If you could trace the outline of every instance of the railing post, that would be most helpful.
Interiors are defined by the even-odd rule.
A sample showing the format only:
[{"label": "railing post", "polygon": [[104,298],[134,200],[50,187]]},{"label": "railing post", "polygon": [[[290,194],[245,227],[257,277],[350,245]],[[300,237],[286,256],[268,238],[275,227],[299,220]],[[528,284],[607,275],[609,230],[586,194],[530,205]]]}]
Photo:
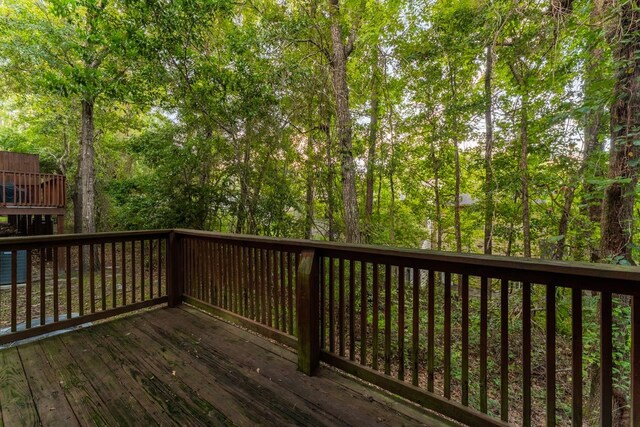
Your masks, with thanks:
[{"label": "railing post", "polygon": [[169,307],[175,307],[181,304],[182,300],[181,275],[180,273],[182,268],[180,256],[180,247],[177,235],[173,230],[169,234],[167,245],[167,282],[168,304]]},{"label": "railing post", "polygon": [[631,426],[636,427],[640,427],[640,295],[635,294],[631,299],[631,347],[631,407]]},{"label": "railing post", "polygon": [[319,332],[319,291],[318,262],[316,254],[314,250],[310,249],[302,251],[299,264],[297,268],[296,293],[298,328],[298,370],[312,377],[319,366],[320,339]]}]

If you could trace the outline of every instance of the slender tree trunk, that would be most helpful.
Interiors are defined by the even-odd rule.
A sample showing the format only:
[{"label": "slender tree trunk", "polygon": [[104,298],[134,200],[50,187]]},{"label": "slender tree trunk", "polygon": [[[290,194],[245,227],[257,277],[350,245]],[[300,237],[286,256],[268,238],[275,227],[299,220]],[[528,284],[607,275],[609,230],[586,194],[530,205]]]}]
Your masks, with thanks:
[{"label": "slender tree trunk", "polygon": [[80,183],[81,189],[80,193],[82,210],[82,233],[96,233],[95,185],[95,161],[94,138],[94,101],[91,99],[81,101],[81,144],[80,173],[81,179]]},{"label": "slender tree trunk", "polygon": [[367,159],[366,182],[365,215],[365,241],[370,243],[372,234],[372,224],[374,184],[374,174],[376,151],[378,126],[379,108],[378,92],[379,90],[378,64],[378,47],[374,47],[373,69],[371,85],[370,112],[370,120],[368,140],[368,154]]},{"label": "slender tree trunk", "polygon": [[328,237],[329,241],[335,241],[336,234],[334,214],[335,210],[334,189],[334,170],[332,148],[332,140],[330,132],[330,120],[328,117],[326,122],[323,126],[323,130],[325,134],[327,151],[326,149],[327,175],[327,210],[328,232]]},{"label": "slender tree trunk", "polygon": [[340,149],[342,192],[343,198],[346,241],[358,243],[361,239],[359,227],[359,213],[355,178],[355,164],[352,151],[352,122],[349,104],[349,90],[346,71],[347,59],[347,53],[344,45],[340,19],[341,15],[339,5],[339,0],[329,0],[331,25],[332,52],[331,61],[333,84],[336,108],[336,119],[339,145]]},{"label": "slender tree trunk", "polygon": [[439,166],[438,161],[436,157],[435,150],[435,145],[432,139],[430,146],[430,153],[434,171],[434,187],[436,223],[436,250],[442,250],[442,220],[441,207],[440,194],[439,171]]},{"label": "slender tree trunk", "polygon": [[528,152],[528,100],[525,95],[522,99],[521,116],[520,143],[521,144],[520,163],[521,182],[522,204],[523,243],[525,257],[531,257],[530,215],[529,196]]},{"label": "slender tree trunk", "polygon": [[486,50],[485,89],[485,126],[486,130],[485,135],[485,154],[484,158],[485,178],[485,193],[486,201],[484,221],[484,254],[491,254],[493,249],[493,224],[494,206],[493,183],[492,155],[493,147],[493,126],[492,109],[493,111],[492,96],[493,53],[493,46],[491,43]]},{"label": "slender tree trunk", "polygon": [[566,186],[565,193],[565,198],[558,228],[558,236],[561,236],[557,242],[555,250],[553,255],[553,259],[558,260],[563,260],[566,244],[566,235],[568,231],[570,216],[575,193],[575,185]]},{"label": "slender tree trunk", "polygon": [[309,132],[307,143],[307,150],[306,193],[305,210],[304,239],[311,239],[314,214],[314,175],[315,159],[313,143],[313,138]]},{"label": "slender tree trunk", "polygon": [[635,191],[638,180],[640,146],[636,145],[640,126],[640,0],[633,0],[616,6],[619,19],[616,34],[611,36],[610,42],[613,46],[616,68],[616,80],[614,90],[614,101],[611,107],[611,145],[608,178],[615,181],[606,188],[603,206],[601,230],[601,258],[618,261],[622,259],[633,264],[632,253],[632,238],[633,234]]},{"label": "slender tree trunk", "polygon": [[[452,118],[452,130],[453,136],[452,140],[454,148],[454,166],[455,170],[454,199],[454,229],[456,248],[456,252],[462,252],[461,229],[461,211],[460,198],[461,178],[460,155],[459,151],[458,128],[457,111],[454,111]],[[457,89],[455,72],[451,66],[451,64],[449,64],[450,83],[452,98],[451,102],[455,108],[457,102]]]},{"label": "slender tree trunk", "polygon": [[247,217],[247,213],[249,194],[249,186],[248,181],[250,153],[249,141],[245,141],[241,154],[242,158],[239,153],[237,161],[240,171],[239,175],[240,181],[240,194],[239,200],[236,206],[236,222],[235,233],[242,233],[245,229]]}]

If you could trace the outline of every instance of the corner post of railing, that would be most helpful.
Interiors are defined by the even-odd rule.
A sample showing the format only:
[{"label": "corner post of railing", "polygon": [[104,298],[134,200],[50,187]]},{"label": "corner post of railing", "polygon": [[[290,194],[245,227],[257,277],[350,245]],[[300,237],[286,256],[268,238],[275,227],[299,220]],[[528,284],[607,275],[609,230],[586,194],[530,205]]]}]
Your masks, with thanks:
[{"label": "corner post of railing", "polygon": [[640,294],[635,294],[631,300],[631,348],[631,411],[631,426],[636,427],[640,427]]},{"label": "corner post of railing", "polygon": [[319,291],[318,256],[314,249],[304,249],[301,254],[297,271],[296,290],[296,298],[298,329],[298,370],[312,377],[319,366],[320,350],[319,309]]},{"label": "corner post of railing", "polygon": [[182,300],[181,271],[181,254],[179,242],[179,236],[173,229],[169,233],[167,245],[168,251],[167,274],[168,282],[167,280],[168,306],[171,307],[175,307],[181,304]]}]

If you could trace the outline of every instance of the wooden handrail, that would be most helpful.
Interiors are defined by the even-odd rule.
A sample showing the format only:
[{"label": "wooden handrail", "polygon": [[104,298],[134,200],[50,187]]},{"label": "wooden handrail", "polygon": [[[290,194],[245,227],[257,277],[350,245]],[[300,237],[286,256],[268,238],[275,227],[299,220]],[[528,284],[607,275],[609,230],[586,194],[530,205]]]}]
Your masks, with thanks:
[{"label": "wooden handrail", "polygon": [[[543,405],[548,425],[553,425],[559,415],[556,375],[561,360],[571,373],[573,398],[562,407],[570,406],[572,422],[582,425],[583,301],[598,298],[600,347],[599,356],[602,423],[606,425],[612,417],[611,404],[616,368],[613,356],[623,341],[614,341],[616,295],[630,304],[631,320],[630,372],[630,401],[633,426],[640,426],[640,268],[533,260],[262,237],[177,229],[13,238],[0,239],[0,253],[10,252],[10,298],[0,298],[9,302],[8,334],[0,335],[1,344],[159,304],[174,307],[184,301],[298,349],[298,368],[313,376],[320,360],[469,425],[507,425],[515,412],[514,401],[522,402],[517,410],[524,425],[532,425],[532,410]],[[558,318],[570,315],[570,354],[559,354]],[[20,253],[26,253],[25,297],[18,293]],[[560,296],[571,306],[567,314],[556,307]],[[544,365],[545,376],[532,376],[536,363]],[[533,386],[546,389],[544,401],[538,400]],[[34,295],[42,298],[36,310],[31,300]],[[514,378],[518,378],[518,395],[514,400]],[[25,313],[25,330],[16,328]],[[533,359],[537,353],[545,354],[539,362]],[[489,379],[495,374],[500,386]],[[457,360],[452,349],[460,348]],[[472,329],[472,318],[479,320]],[[39,325],[31,324],[39,316]]]},{"label": "wooden handrail", "polygon": [[[558,350],[556,305],[559,292],[571,293],[572,348],[570,368],[573,378],[572,420],[582,425],[582,379],[583,359],[582,300],[599,294],[601,301],[600,389],[604,395],[600,400],[603,425],[611,419],[611,401],[614,377],[612,306],[614,293],[631,300],[631,388],[632,426],[640,425],[640,269],[633,267],[546,261],[494,256],[453,254],[440,252],[226,234],[187,230],[174,230],[182,242],[184,298],[189,302],[290,345],[292,331],[276,323],[279,313],[292,308],[280,300],[283,292],[296,295],[298,365],[301,371],[312,375],[321,360],[466,424],[475,425],[507,425],[514,410],[512,401],[522,400],[521,414],[523,425],[532,425],[532,410],[542,405],[531,392],[534,386],[532,354],[535,346],[541,346],[544,354],[546,396],[544,402],[547,425],[554,425],[558,417],[556,385]],[[500,324],[498,345],[499,387],[492,386],[488,365],[490,360],[490,317]],[[277,265],[280,259],[291,259],[291,253],[296,255],[295,281],[287,281],[285,289],[278,285],[293,269]],[[454,379],[452,350],[455,340],[461,347],[461,375]],[[472,367],[479,370],[475,385],[480,390],[475,408],[469,399]],[[534,317],[545,316],[544,343],[532,334]],[[521,372],[521,396],[514,398],[510,386],[514,369]],[[490,299],[493,292],[499,292],[498,317],[490,310]],[[511,330],[513,312],[521,314],[519,330]],[[470,315],[479,316],[479,330],[470,330]],[[454,318],[462,328],[459,335],[453,335]],[[470,345],[472,337],[480,344],[472,352]],[[459,400],[453,400],[453,387],[459,390]],[[500,402],[496,409],[490,406],[491,400]],[[515,360],[513,350],[522,356]]]}]

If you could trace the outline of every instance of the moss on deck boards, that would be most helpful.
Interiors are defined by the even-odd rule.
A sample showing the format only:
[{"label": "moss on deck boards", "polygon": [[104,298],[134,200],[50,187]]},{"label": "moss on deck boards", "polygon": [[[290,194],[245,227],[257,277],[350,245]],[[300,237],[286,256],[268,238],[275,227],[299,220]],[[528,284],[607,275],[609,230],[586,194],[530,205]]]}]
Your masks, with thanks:
[{"label": "moss on deck boards", "polygon": [[0,351],[0,412],[4,425],[282,425],[441,425],[423,410],[327,368],[322,368],[318,376],[310,378],[296,371],[296,355],[287,349],[186,306],[173,309],[161,308],[13,348]]}]

